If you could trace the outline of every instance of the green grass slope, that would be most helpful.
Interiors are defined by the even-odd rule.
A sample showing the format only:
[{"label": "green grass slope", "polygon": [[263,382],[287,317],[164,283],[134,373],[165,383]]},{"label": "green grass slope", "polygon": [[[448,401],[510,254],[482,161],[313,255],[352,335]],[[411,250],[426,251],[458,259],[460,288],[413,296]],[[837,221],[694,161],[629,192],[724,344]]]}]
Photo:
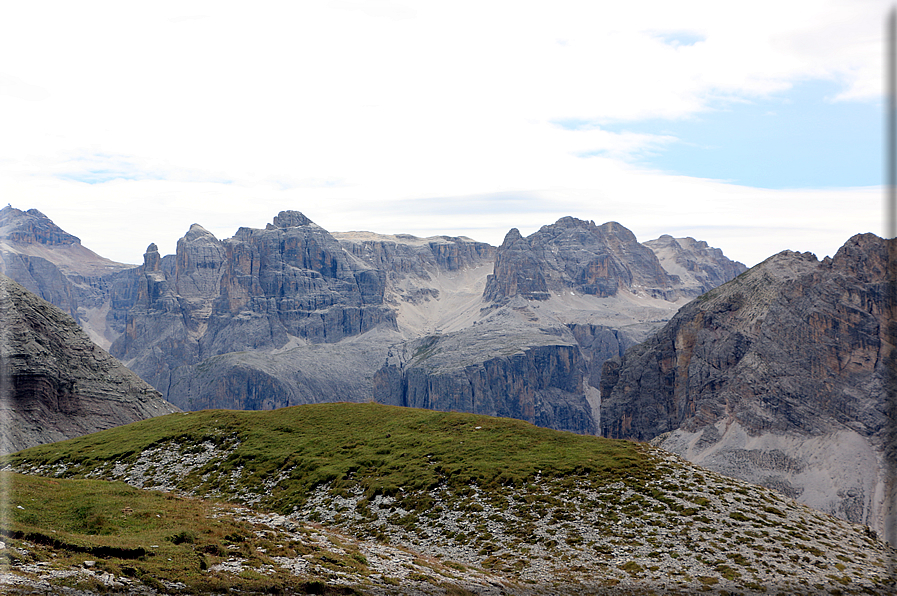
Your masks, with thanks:
[{"label": "green grass slope", "polygon": [[[15,498],[0,529],[14,540],[56,548],[55,567],[84,569],[81,560],[89,556],[105,567],[106,588],[153,587],[153,578],[170,591],[181,583],[191,594],[230,584],[252,591],[435,594],[566,594],[736,593],[747,594],[889,594],[896,589],[891,575],[894,552],[867,530],[813,510],[769,490],[714,474],[647,445],[553,431],[514,420],[366,404],[318,404],[265,412],[207,411],[156,418],[60,443],[32,448],[0,459],[0,466],[34,476],[13,476]],[[172,492],[138,491],[133,486]]]},{"label": "green grass slope", "polygon": [[144,452],[164,446],[177,453],[180,460],[215,450],[217,455],[177,479],[173,487],[183,492],[230,497],[256,491],[272,478],[281,477],[272,490],[259,496],[261,505],[286,513],[303,504],[311,489],[329,482],[336,490],[360,486],[368,497],[431,489],[443,484],[453,487],[479,486],[502,490],[519,488],[537,476],[588,478],[591,482],[640,481],[652,473],[654,464],[636,444],[549,430],[516,420],[370,404],[327,403],[264,411],[211,410],[160,417],[62,442],[27,449],[0,460],[18,469],[23,467],[63,470],[62,477],[79,477],[105,474],[115,466],[135,464]]}]

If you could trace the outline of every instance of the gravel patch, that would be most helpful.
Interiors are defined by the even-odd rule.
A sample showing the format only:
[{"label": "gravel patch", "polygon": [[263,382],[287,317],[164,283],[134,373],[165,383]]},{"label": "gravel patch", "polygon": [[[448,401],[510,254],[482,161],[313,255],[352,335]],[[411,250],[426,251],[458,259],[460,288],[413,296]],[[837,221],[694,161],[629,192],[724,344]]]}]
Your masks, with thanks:
[{"label": "gravel patch", "polygon": [[[277,540],[296,540],[313,547],[314,556],[273,558],[274,564],[298,578],[322,578],[330,585],[346,585],[370,594],[444,594],[450,585],[478,594],[568,594],[573,586],[578,593],[691,594],[697,591],[716,594],[894,594],[893,572],[895,553],[870,530],[807,507],[776,492],[701,469],[661,449],[646,447],[657,460],[657,479],[638,485],[621,482],[597,486],[581,480],[536,478],[525,487],[489,492],[474,484],[459,490],[441,486],[430,491],[366,498],[360,488],[338,493],[329,486],[318,486],[290,516],[256,511],[250,508],[291,472],[284,469],[256,490],[201,495],[227,497],[245,504],[236,514]],[[170,442],[146,451],[130,463],[108,463],[88,476],[119,480],[143,488],[176,491],[180,477],[228,455],[235,447],[233,442],[217,446],[211,442],[190,447]],[[235,555],[213,566],[209,572],[238,574],[245,569],[245,560]],[[107,578],[88,568],[68,572],[90,575],[111,589],[125,589],[127,578]],[[18,566],[14,569],[39,583],[58,578],[46,569]],[[16,471],[61,476],[71,472],[65,465]],[[360,557],[363,572],[333,563],[348,557]],[[240,486],[242,468],[231,473],[232,486]],[[251,569],[260,573],[272,573],[276,567]]]}]

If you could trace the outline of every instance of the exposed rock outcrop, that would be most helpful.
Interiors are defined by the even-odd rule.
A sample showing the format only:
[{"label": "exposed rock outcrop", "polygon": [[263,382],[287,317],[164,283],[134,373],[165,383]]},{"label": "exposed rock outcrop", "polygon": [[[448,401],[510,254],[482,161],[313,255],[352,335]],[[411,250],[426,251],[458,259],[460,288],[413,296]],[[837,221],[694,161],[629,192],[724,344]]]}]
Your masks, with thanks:
[{"label": "exposed rock outcrop", "polygon": [[464,237],[439,236],[423,238],[402,234],[392,236],[375,234],[367,232],[333,233],[343,248],[363,260],[374,268],[396,274],[414,274],[425,279],[437,271],[456,271],[465,267],[474,267],[480,265],[484,260],[492,261],[496,252],[493,246]]},{"label": "exposed rock outcrop", "polygon": [[[436,236],[427,238],[420,238],[407,234],[383,235],[366,232],[346,232],[334,234],[344,249],[376,269],[385,273],[387,282],[385,300],[391,307],[397,310],[400,327],[413,326],[412,334],[419,335],[421,325],[407,320],[407,305],[421,306],[432,301],[439,302],[444,291],[454,296],[471,293],[470,280],[462,272],[492,265],[496,249],[485,243],[477,242],[465,237]],[[434,327],[442,327],[438,321],[428,321],[422,325],[432,331]]]},{"label": "exposed rock outcrop", "polygon": [[[0,272],[72,316],[99,345],[108,348],[114,338],[123,331],[125,315],[134,303],[121,300],[127,296],[126,289],[132,281],[133,266],[114,262],[99,256],[80,244],[79,238],[61,229],[45,215],[36,209],[24,211],[8,206],[0,210]],[[112,294],[118,294],[118,299],[111,299]]]},{"label": "exposed rock outcrop", "polygon": [[744,264],[726,258],[720,249],[711,247],[704,241],[698,241],[691,237],[675,238],[669,235],[662,235],[657,239],[644,242],[644,246],[650,248],[658,258],[663,268],[669,273],[677,277],[680,290],[689,295],[699,295],[719,286],[747,270]]},{"label": "exposed rock outcrop", "polygon": [[22,244],[40,244],[48,246],[69,246],[80,243],[80,239],[75,236],[64,231],[55,224],[44,214],[35,208],[23,212],[8,205],[0,211],[0,224],[3,228],[3,236],[10,241]]},{"label": "exposed rock outcrop", "polygon": [[[554,224],[545,226],[524,239],[516,228],[511,230],[498,250],[494,273],[488,280],[484,296],[489,301],[499,301],[519,294],[528,300],[547,300],[553,293],[570,291],[600,297],[611,297],[623,289],[653,297],[673,300],[682,295],[698,295],[700,291],[683,286],[678,277],[667,272],[651,249],[639,243],[632,232],[616,222],[609,222],[600,226],[571,217],[564,217]],[[729,261],[719,253],[721,259]]]},{"label": "exposed rock outcrop", "polygon": [[896,423],[888,405],[885,383],[893,347],[887,331],[896,314],[888,293],[888,279],[894,279],[894,264],[888,260],[894,244],[868,233],[851,238],[835,255],[820,262],[811,253],[782,252],[685,306],[671,321],[647,341],[628,350],[621,361],[606,363],[602,384],[602,434],[614,438],[657,439],[662,446],[708,468],[780,490],[812,506],[884,532],[887,519],[894,519],[894,488],[888,476],[894,452],[887,432]]},{"label": "exposed rock outcrop", "polygon": [[632,338],[623,331],[602,325],[570,323],[568,327],[586,360],[588,369],[588,383],[595,388],[600,387],[603,366],[606,361],[616,358],[621,358],[627,349],[636,343]]},{"label": "exposed rock outcrop", "polygon": [[0,275],[0,452],[11,452],[35,445],[62,440],[179,410],[163,400],[158,392],[91,341],[71,317],[5,276]]},{"label": "exposed rock outcrop", "polygon": [[[189,368],[216,356],[251,350],[281,350],[290,343],[335,343],[382,326],[395,328],[395,313],[384,305],[385,274],[345,252],[335,238],[297,211],[282,211],[265,230],[241,228],[233,238],[221,241],[196,223],[178,243],[176,255],[161,257],[155,244],[148,247],[142,267],[138,270],[137,301],[129,314],[126,332],[113,343],[111,351],[176,403],[188,408],[191,402],[220,407],[205,396],[194,395],[191,391],[204,383],[185,382],[197,369]],[[227,388],[257,377],[260,373],[247,374],[246,364],[237,359],[229,370],[217,369],[221,376],[216,380]],[[307,402],[291,400],[289,394],[275,392],[260,400],[236,400],[245,404],[277,403],[281,405]]]},{"label": "exposed rock outcrop", "polygon": [[[590,433],[597,430],[602,362],[647,336],[702,287],[695,279],[713,279],[738,266],[704,244],[684,238],[678,245],[691,263],[686,281],[665,271],[652,250],[638,243],[631,231],[613,222],[601,226],[567,217],[524,239],[513,229],[500,249],[464,237],[385,235],[363,232],[328,233],[298,211],[283,211],[264,229],[241,228],[233,238],[220,240],[197,223],[178,241],[175,254],[164,256],[155,244],[147,247],[143,265],[93,283],[95,306],[86,310],[69,277],[52,266],[45,271],[32,264],[48,296],[71,311],[91,314],[80,320],[88,329],[100,322],[111,351],[178,406],[186,409],[219,408],[261,409],[324,401],[380,401],[510,416],[557,428]],[[23,239],[78,246],[77,239],[54,226],[44,215],[10,211]],[[412,358],[422,343],[437,342],[441,356],[435,359]]]},{"label": "exposed rock outcrop", "polygon": [[473,326],[456,332],[414,340],[392,349],[386,363],[373,378],[374,397],[379,403],[447,411],[459,411],[522,419],[540,426],[594,435],[597,426],[588,397],[587,365],[570,331],[563,327],[541,328],[528,323],[533,314],[523,303],[511,308],[495,311]]},{"label": "exposed rock outcrop", "polygon": [[[392,352],[393,357],[375,376],[374,398],[385,403],[458,410],[520,418],[542,425],[579,432],[592,432],[599,422],[599,387],[604,362],[641,340],[670,317],[686,298],[703,292],[698,278],[708,283],[717,276],[729,279],[746,268],[701,243],[684,241],[675,257],[690,257],[691,276],[684,280],[665,271],[653,250],[639,243],[630,230],[612,221],[601,226],[567,216],[525,238],[513,228],[496,252],[493,274],[487,276],[479,312],[466,327],[423,340],[415,339]],[[531,378],[531,367],[546,369]],[[491,395],[502,395],[503,405]],[[419,351],[432,343],[434,349]],[[433,361],[432,350],[441,355]]]}]

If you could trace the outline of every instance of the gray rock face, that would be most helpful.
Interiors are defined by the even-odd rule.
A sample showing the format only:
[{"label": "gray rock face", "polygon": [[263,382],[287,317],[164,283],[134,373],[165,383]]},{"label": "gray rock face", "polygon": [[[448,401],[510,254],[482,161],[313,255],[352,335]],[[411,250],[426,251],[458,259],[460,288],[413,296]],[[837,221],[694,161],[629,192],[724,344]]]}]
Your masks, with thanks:
[{"label": "gray rock face", "polygon": [[[438,301],[441,292],[432,285],[440,275],[483,265],[494,253],[494,247],[464,238],[438,237],[424,239],[406,235],[391,237],[362,232],[327,235],[340,241],[338,246],[327,240],[329,249],[339,262],[347,263],[368,273],[368,285],[362,287],[362,305],[371,302],[389,306],[385,322],[334,341],[335,333],[329,331],[327,340],[288,333],[285,345],[264,344],[251,349],[229,350],[225,339],[252,348],[251,342],[267,335],[267,328],[259,333],[233,326],[217,330],[221,354],[205,357],[194,365],[182,366],[170,373],[168,394],[183,407],[191,409],[222,407],[245,409],[262,409],[323,401],[367,401],[373,398],[373,376],[386,359],[390,346],[401,344],[403,338],[395,327],[395,313],[407,304],[414,305]],[[302,218],[287,219],[278,215],[275,224],[302,222]],[[265,321],[259,316],[255,322],[264,325]],[[272,224],[267,231],[277,230],[277,225]],[[322,231],[309,222],[307,227]]]},{"label": "gray rock face", "polygon": [[[120,272],[99,285],[89,324],[102,320],[111,351],[180,407],[257,409],[332,400],[378,401],[517,417],[549,427],[591,433],[598,429],[598,391],[603,362],[633,344],[670,317],[680,303],[668,302],[700,286],[690,277],[685,284],[662,268],[657,256],[618,223],[601,226],[567,217],[525,239],[513,229],[500,249],[462,237],[387,236],[366,232],[328,233],[299,212],[283,211],[264,230],[241,228],[232,239],[220,240],[196,224],[178,242],[175,254],[163,256],[155,245],[148,246],[142,267]],[[692,278],[732,262],[698,242],[677,244],[694,263]],[[71,279],[51,268],[39,274],[47,294],[60,304],[74,304],[67,286]],[[44,232],[48,242],[68,242],[72,239],[42,216],[19,213],[16,219]],[[424,342],[437,343],[438,358],[413,357]]]},{"label": "gray rock face", "polygon": [[441,273],[451,273],[492,263],[495,253],[495,247],[463,237],[440,236],[423,238],[403,234],[387,236],[361,232],[334,233],[344,249],[377,270],[384,272],[387,282],[385,301],[394,308],[404,303],[418,304],[440,298],[440,291],[432,281]]},{"label": "gray rock face", "polygon": [[0,275],[0,403],[0,452],[11,452],[35,445],[62,440],[179,410],[163,400],[158,392],[91,341],[70,316],[25,289],[5,276]]},{"label": "gray rock face", "polygon": [[586,394],[587,365],[572,334],[565,327],[539,328],[527,324],[527,307],[519,304],[512,308],[494,311],[475,326],[456,332],[414,340],[391,350],[386,363],[373,377],[374,397],[379,403],[447,411],[460,411],[521,419],[546,427],[594,435],[597,429]]},{"label": "gray rock face", "polygon": [[601,377],[604,363],[609,360],[622,357],[626,349],[635,344],[629,335],[620,330],[602,325],[571,323],[568,326],[587,363],[589,385],[595,388],[599,388],[601,384]]},{"label": "gray rock face", "polygon": [[[177,404],[201,403],[214,405],[208,397],[191,393],[203,383],[184,382],[196,371],[190,368],[209,358],[249,350],[279,350],[295,339],[312,343],[335,343],[381,326],[395,327],[395,314],[384,305],[385,274],[348,255],[331,235],[298,212],[281,212],[265,230],[241,228],[233,238],[221,242],[196,223],[178,243],[176,255],[161,257],[155,244],[148,247],[142,267],[138,270],[137,301],[129,314],[126,330],[113,344],[110,350]],[[242,379],[260,379],[261,372],[247,376],[245,363],[235,363],[233,369],[219,370],[224,387],[232,387]],[[288,393],[273,391],[270,403],[289,402]],[[241,403],[268,403],[264,400],[237,401]]]},{"label": "gray rock face", "polygon": [[704,241],[699,241],[689,237],[676,239],[669,235],[663,235],[657,239],[644,242],[644,246],[650,248],[658,258],[663,268],[672,275],[678,277],[678,287],[684,295],[695,296],[708,292],[746,271],[747,267],[739,262],[732,261],[725,257],[720,249],[711,247]]},{"label": "gray rock face", "polygon": [[4,229],[4,237],[13,242],[24,244],[41,244],[51,246],[69,246],[73,244],[80,244],[80,239],[66,232],[57,226],[45,215],[37,209],[30,209],[23,212],[8,205],[0,211],[0,224]]},{"label": "gray rock face", "polygon": [[408,235],[397,235],[393,238],[361,233],[334,233],[342,247],[374,268],[393,274],[413,274],[426,280],[437,271],[456,271],[465,267],[477,266],[485,260],[491,261],[495,254],[495,248],[488,244],[461,237],[441,236],[423,239]]},{"label": "gray rock face", "polygon": [[[107,348],[113,337],[123,331],[125,315],[133,303],[121,299],[127,295],[126,289],[132,282],[132,266],[114,262],[99,256],[82,246],[79,239],[56,226],[46,215],[35,209],[23,211],[8,206],[0,210],[0,272],[15,280],[27,289],[60,308],[71,316],[88,331],[92,339]],[[113,292],[120,297],[116,300],[110,300]]]},{"label": "gray rock face", "polygon": [[[526,238],[513,228],[496,252],[494,270],[486,281],[481,312],[475,325],[425,339],[414,339],[391,352],[391,357],[374,378],[374,397],[383,403],[515,417],[553,428],[589,433],[597,430],[602,364],[609,358],[618,357],[650,328],[665,319],[665,310],[656,303],[701,293],[700,283],[667,273],[652,249],[640,244],[629,230],[614,222],[601,225],[566,217]],[[708,283],[716,275],[730,278],[743,268],[701,243],[684,241],[673,257],[692,257],[691,271]]]},{"label": "gray rock face", "polygon": [[489,278],[484,296],[489,301],[498,301],[516,295],[532,300],[547,300],[553,292],[571,290],[582,294],[606,297],[615,295],[620,289],[637,287],[651,296],[675,299],[674,289],[679,280],[666,272],[651,249],[639,244],[632,232],[614,221],[599,225],[570,217],[565,217],[524,239],[516,229],[511,230],[498,250],[494,274]]},{"label": "gray rock face", "polygon": [[609,437],[647,440],[659,437],[661,445],[711,469],[778,489],[810,505],[858,523],[867,523],[882,532],[894,513],[894,487],[888,477],[895,452],[887,431],[895,425],[885,389],[892,343],[887,334],[894,314],[888,295],[889,254],[896,246],[869,233],[851,238],[833,258],[819,262],[811,253],[783,252],[685,306],[649,340],[628,350],[621,361],[606,363],[602,383],[601,433]]},{"label": "gray rock face", "polygon": [[[540,262],[552,289],[569,287],[587,294],[594,280],[588,277],[590,255],[601,254],[631,295],[644,290],[639,281],[666,283],[667,276],[651,250],[637,243],[632,233],[615,223],[599,227],[567,217],[554,226],[546,226],[532,244],[511,232],[505,247],[518,245],[519,255],[464,238],[387,236],[364,232],[329,234],[298,212],[282,212],[264,230],[240,229],[232,239],[220,241],[196,224],[178,244],[177,254],[163,257],[150,246],[132,292],[136,297],[125,332],[113,345],[113,351],[181,408],[192,409],[219,407],[256,409],[333,400],[365,401],[467,411],[520,418],[549,427],[588,433],[597,432],[598,383],[603,360],[620,354],[642,330],[567,319],[551,309],[537,314],[522,296],[510,295],[490,304],[471,291],[487,273],[490,260],[519,267],[522,258]],[[421,358],[418,352],[429,341],[440,356]],[[642,321],[637,318],[614,319],[630,327]],[[624,260],[637,254],[636,267]],[[639,306],[655,318],[659,311]],[[516,281],[518,294],[526,283]]]}]

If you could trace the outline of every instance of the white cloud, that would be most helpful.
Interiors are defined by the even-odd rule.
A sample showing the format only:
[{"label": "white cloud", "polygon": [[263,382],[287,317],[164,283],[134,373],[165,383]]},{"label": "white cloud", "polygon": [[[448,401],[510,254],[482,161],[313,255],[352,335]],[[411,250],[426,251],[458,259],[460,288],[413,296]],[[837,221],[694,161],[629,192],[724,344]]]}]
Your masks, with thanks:
[{"label": "white cloud", "polygon": [[16,77],[0,73],[0,95],[5,95],[19,99],[34,101],[40,101],[46,99],[49,95],[47,90],[37,85],[30,84]]},{"label": "white cloud", "polygon": [[[625,161],[668,145],[673,139],[656,135],[613,134],[594,126],[568,131],[553,123],[569,119],[593,124],[650,118],[685,119],[725,100],[737,102],[786,89],[796,81],[822,77],[842,84],[842,102],[879,97],[885,2],[768,1],[740,5],[716,2],[417,2],[342,0],[328,3],[286,2],[252,5],[216,2],[102,3],[14,3],[0,22],[0,55],[7,57],[0,85],[0,108],[8,116],[0,143],[0,195],[17,206],[39,208],[100,253],[133,262],[151,240],[167,251],[194,221],[228,236],[240,225],[264,225],[279,209],[298,208],[329,229],[364,228],[387,232],[465,233],[497,243],[510,226],[533,229],[568,213],[597,221],[616,220],[633,229],[664,231],[660,225],[730,226],[717,244],[729,254],[740,241],[737,230],[752,229],[742,260],[759,260],[774,246],[798,248],[804,223],[810,238],[830,234],[839,245],[857,224],[842,217],[830,198],[820,198],[812,213],[781,214],[782,200],[811,201],[799,192],[768,192],[639,171]],[[869,200],[869,190],[845,190],[811,195]],[[456,215],[445,211],[446,197],[465,197]],[[126,214],[143,229],[115,231]],[[852,212],[858,217],[881,211],[877,206]],[[719,205],[753,200],[752,208]],[[672,43],[685,32],[693,43]],[[509,193],[529,197],[524,201],[509,200]],[[765,220],[770,233],[758,241]]]}]

